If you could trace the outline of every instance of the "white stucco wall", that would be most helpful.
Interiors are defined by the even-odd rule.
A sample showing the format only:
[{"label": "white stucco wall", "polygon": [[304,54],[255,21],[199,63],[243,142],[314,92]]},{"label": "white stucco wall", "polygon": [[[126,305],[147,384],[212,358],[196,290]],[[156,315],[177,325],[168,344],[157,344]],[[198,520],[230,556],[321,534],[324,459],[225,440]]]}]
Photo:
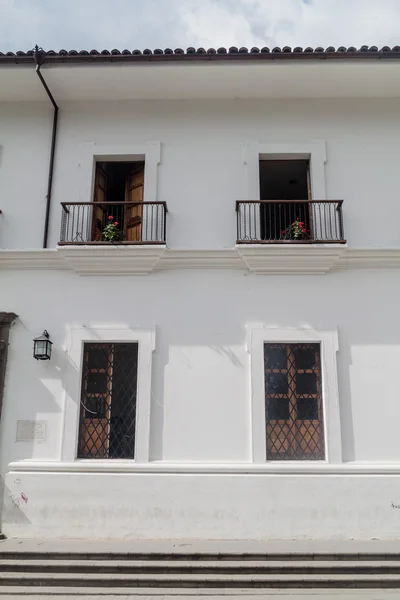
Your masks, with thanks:
[{"label": "white stucco wall", "polygon": [[[68,271],[0,271],[0,308],[20,315],[11,333],[3,413],[0,428],[0,466],[5,484],[2,529],[9,536],[132,537],[274,538],[313,537],[396,538],[400,533],[400,492],[398,430],[400,411],[397,371],[400,358],[400,327],[396,313],[400,284],[398,271],[373,270],[340,272],[317,276],[255,276],[244,270],[170,270],[143,277],[80,276]],[[246,198],[246,170],[243,160],[243,143],[265,142],[298,143],[324,139],[326,146],[326,198],[344,200],[344,224],[349,246],[399,247],[400,205],[395,200],[400,183],[397,155],[400,121],[397,100],[363,101],[342,100],[318,102],[224,101],[61,105],[50,229],[50,247],[57,245],[62,202],[91,200],[79,197],[81,144],[89,143],[125,145],[161,141],[157,200],[168,202],[167,242],[170,248],[231,248],[236,241],[235,200]],[[250,358],[246,343],[246,327],[253,322],[266,326],[339,330],[338,377],[343,465],[300,472],[253,471],[252,449]],[[151,462],[145,472],[70,473],[61,464],[65,419],[66,374],[70,366],[64,347],[70,326],[145,329],[157,330],[152,372],[149,452]],[[48,105],[3,105],[0,110],[0,209],[0,248],[38,248],[42,242],[51,116]],[[39,420],[47,423],[45,442],[16,442],[17,420]],[[45,328],[50,332],[54,347],[52,361],[41,363],[32,359],[32,339]],[[54,472],[9,469],[9,463],[24,460],[53,463]]]},{"label": "white stucco wall", "polygon": [[[129,146],[154,141],[161,141],[161,161],[158,171],[158,200],[168,202],[168,245],[174,248],[207,248],[232,247],[236,234],[235,200],[246,199],[248,187],[243,159],[243,143],[304,143],[323,139],[326,143],[326,186],[328,199],[344,199],[345,234],[351,246],[394,246],[398,244],[397,221],[400,217],[400,206],[392,198],[400,183],[400,176],[397,166],[397,150],[400,122],[397,99],[367,100],[328,100],[185,101],[98,103],[60,103],[59,128],[56,157],[49,246],[55,246],[59,238],[61,214],[60,202],[91,200],[80,196],[82,144],[94,142],[100,145]],[[3,103],[0,108],[0,144],[2,148],[0,171],[1,216],[0,223],[0,248],[29,248],[41,246],[52,118],[51,105]]]},{"label": "white stucco wall", "polygon": [[[246,323],[261,322],[268,326],[339,328],[338,374],[342,431],[341,436],[344,463],[394,466],[399,460],[397,426],[399,418],[397,367],[400,359],[399,334],[395,303],[387,301],[400,293],[397,272],[358,272],[302,277],[262,277],[230,271],[170,272],[139,278],[84,278],[68,273],[2,273],[2,301],[6,309],[13,308],[21,318],[12,330],[1,433],[2,473],[7,472],[9,462],[24,459],[60,461],[64,419],[63,406],[68,358],[63,350],[68,325],[144,328],[156,325],[156,347],[153,358],[151,406],[150,460],[178,464],[207,464],[251,467],[252,455],[251,405],[249,357],[246,347]],[[174,474],[79,474],[63,473],[60,465],[59,474],[11,472],[7,477],[3,530],[10,535],[50,535],[94,535],[84,515],[96,513],[95,521],[107,518],[108,526],[95,530],[95,535],[161,537],[281,537],[314,536],[387,537],[399,535],[398,511],[394,509],[400,495],[399,476],[391,475],[316,473],[283,475],[267,473],[250,476],[228,472],[212,475]],[[16,442],[16,427],[18,420],[46,420],[48,437],[45,443]],[[264,505],[270,516],[294,503],[298,522],[294,529],[291,520],[277,524],[276,517],[260,526],[245,500],[244,489],[261,512]],[[55,345],[51,362],[40,363],[32,360],[32,337],[46,326]],[[223,517],[216,522],[209,514],[213,497]],[[16,508],[9,497],[18,498],[22,490],[30,502]],[[45,303],[38,291],[43,287],[47,288]],[[103,507],[98,514],[93,507],[93,499]],[[124,511],[126,503],[133,503],[128,516]],[[359,504],[365,505],[356,520]],[[243,485],[239,497],[235,487]]]}]

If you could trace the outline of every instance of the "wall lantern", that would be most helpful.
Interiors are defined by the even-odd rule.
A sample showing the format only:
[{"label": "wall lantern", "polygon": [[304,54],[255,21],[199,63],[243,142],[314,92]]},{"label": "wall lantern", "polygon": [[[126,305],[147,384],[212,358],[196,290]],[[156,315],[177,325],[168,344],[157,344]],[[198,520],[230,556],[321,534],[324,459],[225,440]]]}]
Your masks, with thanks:
[{"label": "wall lantern", "polygon": [[49,335],[46,329],[42,335],[34,338],[34,342],[33,355],[35,359],[40,360],[50,360],[51,356],[52,347],[52,343],[49,339]]}]

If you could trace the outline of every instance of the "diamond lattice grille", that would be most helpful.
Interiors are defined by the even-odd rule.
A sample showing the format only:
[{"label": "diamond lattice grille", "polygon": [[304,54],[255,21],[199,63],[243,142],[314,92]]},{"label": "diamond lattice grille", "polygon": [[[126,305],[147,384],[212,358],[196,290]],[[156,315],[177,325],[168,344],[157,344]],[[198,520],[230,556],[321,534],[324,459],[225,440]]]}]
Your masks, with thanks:
[{"label": "diamond lattice grille", "polygon": [[84,348],[84,354],[80,418],[80,432],[78,456],[82,458],[134,458],[136,413],[138,343],[85,343]]},{"label": "diamond lattice grille", "polygon": [[316,460],[324,458],[324,442],[321,383],[320,344],[286,344],[264,343],[264,352],[267,460]]}]

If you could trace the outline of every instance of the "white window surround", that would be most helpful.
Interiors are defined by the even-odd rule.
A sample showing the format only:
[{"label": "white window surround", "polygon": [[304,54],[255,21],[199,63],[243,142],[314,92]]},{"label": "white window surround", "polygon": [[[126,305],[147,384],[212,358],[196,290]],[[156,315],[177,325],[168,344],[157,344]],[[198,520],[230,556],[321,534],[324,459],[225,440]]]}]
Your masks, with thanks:
[{"label": "white window surround", "polygon": [[161,159],[161,143],[158,141],[150,141],[142,144],[100,144],[93,142],[81,144],[79,148],[79,163],[80,171],[78,197],[80,202],[89,202],[93,201],[93,193],[96,161],[136,161],[145,160],[144,191],[144,202],[157,202],[157,172]]},{"label": "white window surround", "polygon": [[[65,349],[68,359],[68,365],[66,371],[65,382],[64,421],[61,455],[61,462],[89,462],[101,471],[104,467],[104,463],[109,463],[109,460],[97,461],[93,459],[77,459],[81,389],[83,354],[84,342],[105,342],[109,343],[128,342],[138,342],[137,393],[135,452],[135,458],[127,461],[141,464],[149,462],[150,425],[151,383],[152,355],[155,348],[155,330],[136,330],[128,327],[118,328],[107,328],[103,326],[69,326]],[[121,461],[112,459],[113,464]],[[127,462],[126,458],[121,462]]]},{"label": "white window surround", "polygon": [[[265,463],[279,470],[288,468],[281,463],[291,464],[295,470],[297,465],[300,470],[304,464],[310,462],[321,465],[338,464],[342,463],[339,400],[337,376],[336,353],[338,349],[338,335],[337,330],[327,331],[320,331],[313,329],[307,329],[269,328],[259,324],[247,326],[247,349],[250,354],[252,429],[253,463]],[[266,429],[264,373],[264,342],[291,343],[302,342],[321,343],[322,394],[326,457],[321,461],[268,461],[266,454]]]},{"label": "white window surround", "polygon": [[243,142],[243,162],[245,166],[246,172],[245,200],[255,200],[260,199],[259,166],[260,159],[299,159],[310,158],[310,172],[312,197],[318,200],[326,200],[326,194],[325,169],[326,155],[326,144],[324,140],[311,140],[311,141],[300,143],[296,142],[290,143],[278,143],[271,142],[267,143],[259,142],[249,143]]},{"label": "white window surround", "polygon": [[[108,245],[101,246],[56,246],[61,260],[80,275],[110,274],[133,275],[146,275],[152,271],[159,261],[165,250],[166,243],[153,245],[129,246]],[[144,202],[158,202],[158,166],[161,160],[161,143],[157,141],[151,141],[140,144],[100,144],[93,142],[84,143],[79,146],[78,202],[92,202],[93,198],[96,161],[145,161],[144,190]],[[144,215],[142,225],[146,228]]]},{"label": "white window surround", "polygon": [[[345,252],[345,246],[341,244],[311,244],[307,246],[295,245],[278,245],[248,244],[242,243],[235,246],[237,250],[251,272],[258,274],[277,273],[304,273],[323,274],[336,267]],[[326,200],[325,164],[326,160],[326,144],[324,140],[313,140],[302,142],[243,142],[242,155],[245,171],[244,200],[256,201],[260,199],[259,164],[260,159],[310,159],[310,173],[312,198],[316,200]],[[261,236],[259,212],[255,210],[254,222],[252,226],[258,240]],[[239,218],[244,219],[243,213],[239,213]]]}]

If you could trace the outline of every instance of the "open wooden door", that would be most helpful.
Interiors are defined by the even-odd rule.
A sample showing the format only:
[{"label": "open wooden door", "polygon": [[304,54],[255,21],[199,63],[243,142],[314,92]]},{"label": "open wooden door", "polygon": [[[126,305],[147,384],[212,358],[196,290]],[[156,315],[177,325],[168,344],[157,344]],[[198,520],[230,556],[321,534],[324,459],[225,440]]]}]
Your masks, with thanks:
[{"label": "open wooden door", "polygon": [[[105,203],[107,200],[107,174],[100,164],[96,164],[96,171],[95,179],[94,200],[95,203]],[[92,239],[89,241],[101,241],[102,230],[105,224],[106,205],[102,204],[98,206],[93,206],[92,227]]]},{"label": "open wooden door", "polygon": [[124,236],[126,241],[142,241],[143,208],[144,194],[144,171],[145,167],[144,162],[138,162],[129,172],[126,179],[126,188],[125,201],[131,203],[140,203],[133,206],[128,206],[125,208],[124,227]]}]

